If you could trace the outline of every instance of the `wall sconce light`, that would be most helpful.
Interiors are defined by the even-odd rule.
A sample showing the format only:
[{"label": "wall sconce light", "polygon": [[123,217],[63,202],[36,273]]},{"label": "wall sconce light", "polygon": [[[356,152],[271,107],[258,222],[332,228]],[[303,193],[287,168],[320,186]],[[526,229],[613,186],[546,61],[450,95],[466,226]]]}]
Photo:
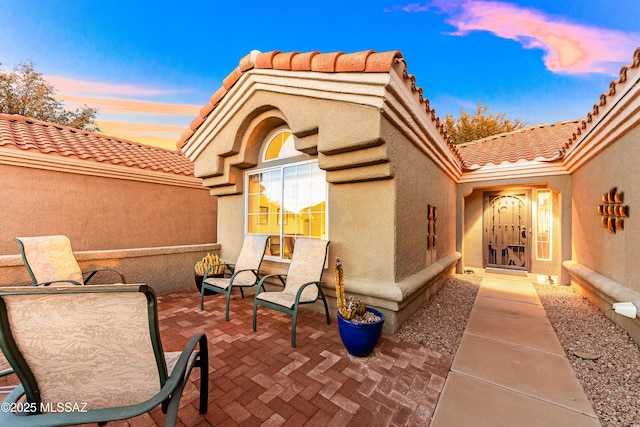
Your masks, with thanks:
[{"label": "wall sconce light", "polygon": [[618,314],[634,319],[636,318],[637,312],[637,307],[631,302],[621,302],[612,304],[612,309]]}]

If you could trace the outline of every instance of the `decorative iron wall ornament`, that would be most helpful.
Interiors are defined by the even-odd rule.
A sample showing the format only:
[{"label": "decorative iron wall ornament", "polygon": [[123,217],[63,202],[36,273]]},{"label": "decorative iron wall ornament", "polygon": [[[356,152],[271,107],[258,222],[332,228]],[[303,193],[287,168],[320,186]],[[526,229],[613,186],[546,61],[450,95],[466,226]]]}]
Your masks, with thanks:
[{"label": "decorative iron wall ornament", "polygon": [[624,196],[624,192],[617,192],[617,187],[611,187],[608,192],[603,194],[601,199],[603,204],[597,206],[597,213],[602,216],[601,225],[609,230],[610,233],[615,234],[617,230],[624,230],[624,218],[629,218],[629,207],[623,204]]},{"label": "decorative iron wall ornament", "polygon": [[437,240],[436,223],[438,216],[438,212],[437,207],[429,204],[428,203],[427,208],[428,213],[427,214],[428,223],[427,228],[428,232],[427,237],[427,250],[437,249]]}]

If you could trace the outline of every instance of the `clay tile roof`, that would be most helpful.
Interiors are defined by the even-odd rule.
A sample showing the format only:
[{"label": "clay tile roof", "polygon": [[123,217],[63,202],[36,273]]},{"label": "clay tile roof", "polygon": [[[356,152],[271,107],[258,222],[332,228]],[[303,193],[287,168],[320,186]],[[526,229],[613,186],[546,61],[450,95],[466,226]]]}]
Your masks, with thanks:
[{"label": "clay tile roof", "polygon": [[180,175],[193,176],[193,164],[179,152],[137,143],[104,135],[40,121],[17,115],[0,114],[0,146],[7,147],[12,147],[23,150],[35,150],[45,154],[55,154],[66,157],[73,157],[84,160],[123,165]]},{"label": "clay tile roof", "polygon": [[415,78],[406,73],[406,65],[400,51],[377,52],[370,50],[353,53],[336,52],[322,53],[315,51],[301,53],[297,52],[283,52],[276,50],[264,53],[254,50],[240,60],[238,67],[231,72],[223,81],[223,87],[218,90],[201,110],[200,115],[193,120],[189,129],[184,132],[176,144],[179,149],[183,147],[190,138],[224,97],[228,91],[240,78],[244,73],[252,69],[273,69],[289,71],[307,71],[331,73],[336,72],[357,72],[380,73],[388,72],[399,63],[402,68],[404,78],[410,80],[412,89],[419,95],[429,115],[435,122],[444,138],[448,142],[454,154],[459,157],[456,148],[451,145],[443,127],[435,115],[435,111],[429,107],[429,102],[422,97],[422,89],[415,87]]},{"label": "clay tile roof", "polygon": [[490,163],[497,165],[506,162],[514,163],[520,160],[539,160],[550,161],[561,157],[567,141],[580,122],[576,120],[557,123],[550,125],[542,124],[511,132],[505,133],[466,143],[457,145],[460,154],[467,169],[476,166],[484,166]]}]

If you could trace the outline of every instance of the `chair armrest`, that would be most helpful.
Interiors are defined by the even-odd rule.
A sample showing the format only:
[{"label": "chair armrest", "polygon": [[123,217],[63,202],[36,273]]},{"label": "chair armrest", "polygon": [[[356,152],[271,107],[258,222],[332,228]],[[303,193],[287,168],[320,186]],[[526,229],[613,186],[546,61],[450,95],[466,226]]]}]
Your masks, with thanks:
[{"label": "chair armrest", "polygon": [[285,280],[287,276],[287,274],[269,274],[271,275],[267,275],[263,276],[258,284],[255,294],[256,295],[261,292],[262,289],[263,291],[265,280],[274,277],[278,277],[284,287],[286,285]]},{"label": "chair armrest", "polygon": [[[201,369],[208,370],[208,351],[206,334],[196,334],[189,341],[182,352],[171,374],[160,391],[153,397],[138,404],[129,406],[89,410],[85,412],[65,412],[29,415],[12,413],[7,411],[0,411],[0,425],[10,425],[16,427],[49,427],[53,425],[87,424],[132,418],[149,411],[161,404],[173,395],[179,397],[186,382],[185,378],[189,375],[193,366],[198,365]],[[18,402],[24,394],[23,385],[19,385],[1,401],[6,404]],[[179,399],[172,399],[170,405],[179,406]],[[190,363],[193,352],[197,353],[194,363]]]},{"label": "chair armrest", "polygon": [[83,284],[74,280],[68,279],[66,280],[58,280],[43,282],[41,282],[33,284],[33,286],[48,286],[55,283],[69,283],[73,285],[81,286]]},{"label": "chair armrest", "polygon": [[126,284],[126,281],[124,275],[118,271],[114,269],[110,268],[102,268],[102,269],[87,271],[82,272],[83,276],[88,275],[84,280],[86,285],[97,273],[107,271],[113,272],[119,276],[121,280],[120,284],[121,283]]},{"label": "chair armrest", "polygon": [[[170,383],[179,382],[181,374],[184,378],[188,377],[193,366],[198,366],[207,370],[206,366],[202,366],[203,360],[208,365],[208,355],[207,338],[205,334],[200,333],[192,336],[188,343],[186,345],[176,363],[163,388],[163,391]],[[198,352],[196,361],[192,364],[188,364],[194,352]],[[173,393],[173,386],[170,386],[169,394]],[[199,349],[195,349],[197,345]]]},{"label": "chair armrest", "polygon": [[232,278],[242,272],[246,272],[248,271],[254,273],[254,274],[259,280],[260,276],[259,275],[264,273],[264,271],[263,270],[255,269],[244,269],[240,270],[235,270],[232,276]]},{"label": "chair armrest", "polygon": [[321,286],[324,282],[320,281],[313,281],[311,282],[307,282],[300,286],[296,294],[296,301],[299,301],[299,299],[302,293],[306,287],[312,285],[316,285],[320,294],[324,294],[323,293]]},{"label": "chair armrest", "polygon": [[209,272],[213,269],[218,267],[219,266],[225,266],[225,271],[224,269],[223,275],[226,271],[228,267],[229,269],[229,264],[225,263],[218,263],[210,266],[205,272],[203,279],[204,281],[208,276],[209,278]]}]

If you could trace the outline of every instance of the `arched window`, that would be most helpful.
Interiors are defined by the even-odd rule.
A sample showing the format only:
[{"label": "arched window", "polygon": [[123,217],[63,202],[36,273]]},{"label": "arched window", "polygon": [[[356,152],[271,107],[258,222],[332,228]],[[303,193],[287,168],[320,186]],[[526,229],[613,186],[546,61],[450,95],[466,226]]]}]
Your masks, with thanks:
[{"label": "arched window", "polygon": [[[266,255],[274,260],[291,258],[296,238],[301,236],[316,239],[327,239],[327,185],[325,171],[319,168],[317,160],[296,161],[246,172],[246,233],[269,234],[270,238]],[[289,130],[280,130],[266,140],[263,158],[265,162],[273,160],[302,155],[302,153],[295,150],[293,136]]]},{"label": "arched window", "polygon": [[279,130],[270,138],[265,147],[263,161],[267,161],[291,157],[302,154],[295,149],[295,144],[293,134],[288,130]]}]

